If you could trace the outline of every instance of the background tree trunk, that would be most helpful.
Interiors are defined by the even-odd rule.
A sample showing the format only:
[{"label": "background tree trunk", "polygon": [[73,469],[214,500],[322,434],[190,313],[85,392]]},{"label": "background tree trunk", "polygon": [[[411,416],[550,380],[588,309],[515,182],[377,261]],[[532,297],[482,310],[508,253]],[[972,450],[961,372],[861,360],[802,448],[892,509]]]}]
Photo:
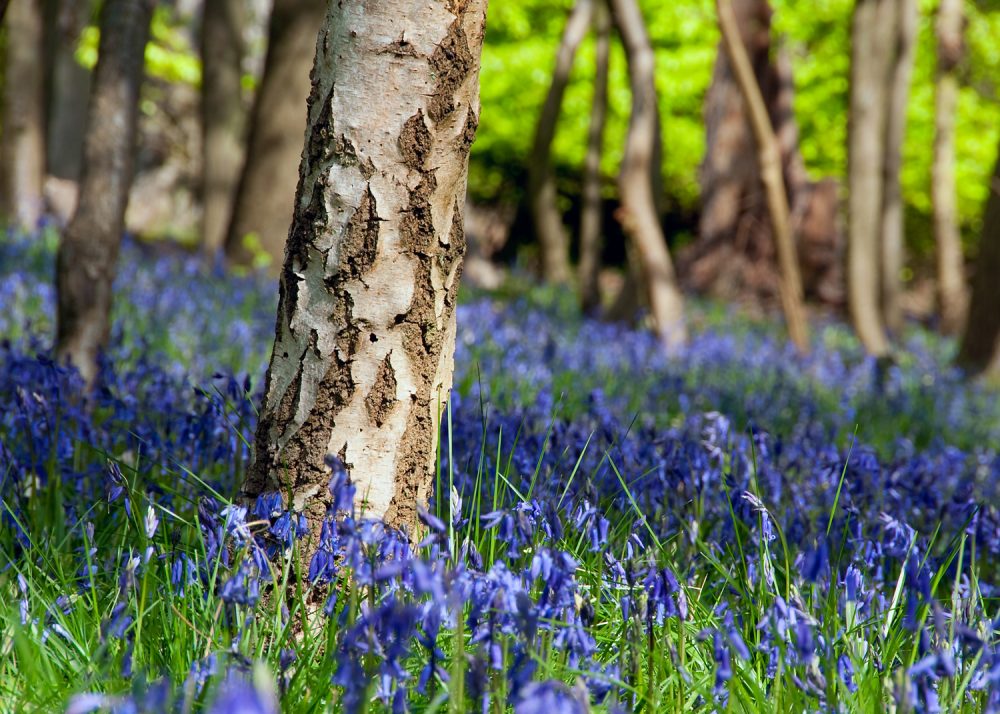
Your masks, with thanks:
[{"label": "background tree trunk", "polygon": [[998,153],[985,210],[970,304],[964,334],[957,360],[959,365],[973,375],[988,373],[992,375],[1000,374],[1000,151]]},{"label": "background tree trunk", "polygon": [[900,302],[902,272],[905,254],[904,235],[904,207],[900,181],[903,143],[906,131],[908,99],[912,74],[918,25],[917,0],[893,0],[894,19],[892,25],[896,31],[890,47],[892,51],[888,66],[886,100],[885,156],[883,170],[883,193],[881,223],[882,246],[881,259],[881,302],[885,325],[892,334],[898,335],[903,328],[903,314]]},{"label": "background tree trunk", "polygon": [[557,187],[551,163],[551,150],[563,98],[578,47],[587,34],[594,8],[594,0],[577,0],[568,18],[557,54],[552,80],[537,124],[533,147],[529,161],[528,194],[541,255],[541,267],[543,278],[549,282],[566,283],[571,275],[568,240],[559,208]]},{"label": "background tree trunk", "polygon": [[870,354],[880,357],[888,354],[889,346],[881,310],[880,289],[882,254],[880,241],[883,189],[887,54],[894,34],[892,4],[895,0],[856,0],[852,21],[852,32],[848,156],[848,299],[851,317],[860,340]]},{"label": "background tree trunk", "polygon": [[2,129],[0,135],[0,197],[4,216],[26,230],[34,229],[43,210],[43,184],[45,167],[43,25],[41,0],[13,0],[6,18],[6,62],[3,92]]},{"label": "background tree trunk", "polygon": [[782,275],[780,294],[790,336],[800,353],[809,353],[808,328],[803,306],[802,285],[794,238],[792,234],[787,196],[782,173],[780,148],[769,117],[762,93],[755,77],[748,53],[741,40],[737,20],[730,0],[717,0],[718,19],[725,49],[745,102],[758,153],[760,178],[764,186],[773,237],[777,248]]},{"label": "background tree trunk", "polygon": [[86,123],[87,127],[78,207],[63,236],[57,256],[57,357],[77,367],[88,386],[92,385],[97,373],[97,357],[109,338],[112,289],[132,175],[139,95],[143,76],[144,54],[155,0],[106,0],[101,13],[99,51]]},{"label": "background tree trunk", "polygon": [[478,74],[485,19],[486,0],[456,3],[421,0],[331,3],[317,48],[295,211],[281,277],[276,336],[256,439],[255,460],[243,489],[248,498],[268,490],[294,494],[292,506],[315,524],[324,517],[329,500],[327,456],[341,458],[352,474],[365,512],[415,533],[418,507],[426,502],[433,476],[440,415],[451,387],[455,333],[455,305],[464,251],[463,215],[469,152],[478,120]]},{"label": "background tree trunk", "polygon": [[91,72],[76,61],[75,51],[81,35],[91,17],[93,3],[88,0],[49,0],[46,4],[46,53],[48,57],[46,96],[46,153],[48,173],[56,178],[76,181],[80,178],[85,129],[81,117],[86,115],[91,86]]},{"label": "background tree trunk", "polygon": [[247,243],[247,238],[272,258],[271,271],[276,275],[282,263],[286,238],[293,214],[294,190],[306,121],[306,103],[310,89],[310,74],[317,36],[323,20],[326,3],[322,0],[275,0],[270,21],[268,49],[263,72],[254,105],[247,145],[247,159],[241,176],[224,249],[228,260],[237,265],[250,265],[256,256]]},{"label": "background tree trunk", "polygon": [[[699,174],[702,202],[698,238],[677,257],[683,282],[696,291],[727,300],[753,300],[768,307],[780,299],[781,276],[747,108],[724,48],[720,45],[705,105],[706,152]],[[805,294],[829,304],[838,305],[843,301],[841,254],[843,238],[837,221],[838,197],[809,180],[799,149],[799,131],[794,112],[794,79],[788,54],[771,39],[771,9],[767,0],[732,0],[739,30],[779,145],[781,168],[794,234],[801,245],[799,256]]]},{"label": "background tree trunk", "polygon": [[580,260],[578,268],[582,311],[586,314],[593,314],[600,307],[601,299],[598,282],[601,263],[603,206],[601,172],[604,135],[608,104],[608,85],[611,23],[608,9],[604,1],[598,1],[594,7],[593,22],[595,33],[595,70],[594,89],[583,178],[580,229]]},{"label": "background tree trunk", "polygon": [[935,134],[932,170],[932,201],[937,263],[937,296],[942,332],[955,335],[961,328],[967,305],[963,255],[957,213],[955,175],[955,120],[958,98],[958,85],[957,68],[964,55],[963,25],[964,17],[962,0],[941,0],[935,24],[937,40],[937,75],[935,89]]},{"label": "background tree trunk", "polygon": [[243,34],[246,10],[244,0],[205,0],[201,42],[203,74],[201,95],[203,164],[202,191],[203,206],[202,247],[206,255],[214,257],[223,244],[232,213],[232,207],[243,163],[245,111],[242,95]]},{"label": "background tree trunk", "polygon": [[656,209],[657,202],[653,190],[653,158],[655,153],[658,109],[654,77],[654,57],[641,12],[636,0],[611,0],[612,12],[624,45],[627,58],[632,96],[632,110],[619,182],[623,228],[635,245],[642,271],[652,317],[657,334],[666,348],[673,349],[686,342],[683,296],[678,286],[672,262]]}]

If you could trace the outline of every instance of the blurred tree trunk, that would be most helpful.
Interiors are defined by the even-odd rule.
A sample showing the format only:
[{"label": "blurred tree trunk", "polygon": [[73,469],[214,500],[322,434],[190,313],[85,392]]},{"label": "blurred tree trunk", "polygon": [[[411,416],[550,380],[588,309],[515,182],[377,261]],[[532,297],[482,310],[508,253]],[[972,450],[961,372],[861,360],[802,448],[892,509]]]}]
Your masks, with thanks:
[{"label": "blurred tree trunk", "polygon": [[893,24],[895,29],[887,76],[885,152],[883,171],[883,192],[881,221],[882,251],[881,303],[886,327],[893,334],[898,335],[903,328],[903,314],[900,302],[902,273],[905,255],[904,234],[904,207],[900,181],[903,145],[906,129],[908,99],[913,68],[918,22],[917,0],[895,0]]},{"label": "blurred tree trunk", "polygon": [[101,12],[99,52],[86,121],[87,126],[78,207],[62,238],[56,261],[57,308],[56,357],[78,368],[87,385],[92,385],[97,374],[97,358],[109,338],[112,289],[132,175],[139,97],[143,74],[145,49],[155,0],[106,0]]},{"label": "blurred tree trunk", "polygon": [[243,0],[205,0],[201,42],[201,50],[203,71],[201,96],[203,161],[202,191],[203,195],[202,249],[207,256],[215,256],[223,244],[231,217],[233,203],[243,163],[245,112],[242,94],[243,35],[246,9]]},{"label": "blurred tree trunk", "polygon": [[788,202],[782,172],[780,148],[747,52],[740,38],[738,22],[730,0],[716,0],[723,45],[745,102],[758,153],[760,179],[764,185],[772,232],[778,253],[782,276],[780,294],[790,336],[799,351],[804,354],[809,352],[808,328],[803,306],[802,285],[795,243],[791,228]]},{"label": "blurred tree trunk", "polygon": [[583,180],[580,228],[580,248],[579,279],[582,311],[587,314],[592,314],[600,307],[601,299],[598,282],[601,263],[603,206],[601,179],[601,163],[608,102],[608,84],[611,22],[608,9],[604,1],[598,1],[594,9],[593,18],[595,33],[595,79]]},{"label": "blurred tree trunk", "polygon": [[232,263],[245,266],[253,263],[256,250],[271,256],[271,272],[277,274],[282,263],[285,243],[293,212],[294,190],[298,176],[298,164],[302,149],[302,139],[306,126],[306,103],[310,89],[310,72],[318,33],[323,21],[326,4],[323,0],[275,0],[270,20],[268,47],[264,68],[251,116],[245,163],[240,180],[225,243],[226,256]]},{"label": "blurred tree trunk", "polygon": [[432,479],[440,412],[450,393],[455,336],[455,305],[465,245],[462,214],[467,180],[468,155],[478,121],[478,74],[485,19],[486,0],[470,0],[459,5],[441,0],[331,2],[317,48],[298,190],[281,279],[275,341],[256,438],[255,460],[243,489],[245,498],[270,491],[293,494],[291,507],[304,513],[315,529],[330,502],[328,457],[340,457],[352,474],[364,512],[416,534],[419,507],[426,503]]},{"label": "blurred tree trunk", "polygon": [[[702,201],[698,238],[679,255],[679,263],[684,282],[697,291],[728,300],[754,300],[766,305],[780,299],[781,273],[767,207],[767,195],[760,176],[758,157],[747,108],[724,48],[720,43],[711,83],[705,101],[706,154],[699,173]],[[837,219],[837,193],[809,180],[799,149],[799,133],[794,111],[794,79],[788,54],[771,41],[771,9],[767,0],[732,0],[742,43],[745,47],[778,144],[782,177],[798,250],[804,293],[829,304],[839,305],[842,301],[842,272],[838,255],[843,240]]]},{"label": "blurred tree trunk", "polygon": [[46,97],[46,152],[48,173],[60,179],[79,180],[82,159],[85,127],[80,117],[85,116],[91,88],[91,72],[76,61],[75,52],[81,35],[91,17],[93,3],[88,0],[49,0],[46,4],[46,52],[48,59]]},{"label": "blurred tree trunk", "polygon": [[3,90],[2,131],[0,135],[0,196],[4,217],[26,230],[34,229],[43,210],[43,183],[45,171],[43,25],[41,0],[14,0],[6,17],[6,63]]},{"label": "blurred tree trunk", "polygon": [[641,268],[655,330],[666,348],[673,349],[686,342],[683,297],[678,285],[671,258],[659,219],[653,187],[653,171],[661,170],[652,164],[657,147],[658,109],[654,77],[654,57],[640,8],[635,0],[611,0],[612,12],[625,49],[632,93],[632,110],[619,181],[623,229],[634,243]]},{"label": "blurred tree trunk", "polygon": [[886,129],[887,84],[886,79],[892,40],[895,34],[893,22],[895,0],[856,0],[852,21],[852,33],[848,157],[848,300],[852,320],[861,342],[869,353],[878,357],[888,355],[889,349],[881,303],[882,254],[881,241]]},{"label": "blurred tree trunk", "polygon": [[932,198],[937,264],[937,295],[942,331],[946,334],[955,334],[961,329],[967,305],[967,296],[964,275],[964,266],[956,203],[955,166],[955,120],[958,98],[958,79],[956,70],[964,55],[963,23],[964,17],[962,0],[941,0],[935,25],[937,40],[937,79],[935,87],[935,135],[932,171]]},{"label": "blurred tree trunk", "polygon": [[990,183],[979,244],[979,249],[965,329],[957,360],[959,364],[972,375],[988,373],[992,375],[1000,374],[1000,151],[998,156]]},{"label": "blurred tree trunk", "polygon": [[537,124],[528,173],[528,194],[541,255],[541,267],[543,278],[549,282],[564,283],[570,279],[569,244],[558,202],[557,186],[551,163],[551,150],[564,94],[569,79],[577,49],[587,33],[594,10],[594,0],[577,0],[568,18],[558,50],[552,80]]},{"label": "blurred tree trunk", "polygon": [[0,21],[2,21],[5,17],[9,1],[10,0],[0,0]]}]

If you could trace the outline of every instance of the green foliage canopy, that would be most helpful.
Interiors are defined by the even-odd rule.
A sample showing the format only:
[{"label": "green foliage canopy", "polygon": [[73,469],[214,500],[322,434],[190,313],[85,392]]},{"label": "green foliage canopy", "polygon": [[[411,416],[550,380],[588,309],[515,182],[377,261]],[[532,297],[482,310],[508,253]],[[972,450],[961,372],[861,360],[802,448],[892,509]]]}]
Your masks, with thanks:
[{"label": "green foliage canopy", "polygon": [[[518,201],[537,117],[549,85],[556,50],[572,0],[497,0],[491,4],[481,77],[482,115],[470,171],[470,195],[481,200]],[[668,203],[684,211],[696,210],[699,198],[697,172],[706,147],[701,110],[717,53],[718,34],[712,0],[687,0],[671,3],[641,1],[656,55],[657,79],[664,136],[664,176]],[[790,52],[796,81],[796,113],[801,129],[801,151],[811,175],[843,178],[846,172],[847,109],[849,89],[851,0],[817,0],[808,3],[773,0],[775,39]],[[961,69],[961,91],[956,135],[958,204],[967,240],[975,235],[1000,132],[1000,4],[993,2],[967,3],[967,57]],[[904,152],[903,189],[908,211],[908,241],[918,255],[927,255],[932,247],[929,224],[936,50],[932,23],[938,0],[920,0],[921,19]],[[564,191],[574,192],[583,160],[594,71],[594,43],[590,37],[580,49],[565,99],[553,153]],[[610,193],[623,148],[630,103],[625,58],[616,42],[611,57],[609,114],[603,167]]]}]

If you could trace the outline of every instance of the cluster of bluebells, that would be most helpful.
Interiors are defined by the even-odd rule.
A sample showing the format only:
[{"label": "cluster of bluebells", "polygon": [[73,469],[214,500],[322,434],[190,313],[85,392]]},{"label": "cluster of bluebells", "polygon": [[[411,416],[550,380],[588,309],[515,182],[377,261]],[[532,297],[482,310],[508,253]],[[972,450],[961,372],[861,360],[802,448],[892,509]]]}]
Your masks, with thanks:
[{"label": "cluster of bluebells", "polygon": [[[865,672],[879,672],[900,707],[929,712],[941,710],[941,692],[961,690],[984,711],[1000,713],[1000,618],[991,610],[1000,555],[1000,458],[988,445],[1000,443],[1000,401],[964,385],[957,373],[939,367],[946,351],[915,335],[904,360],[884,374],[852,349],[825,349],[801,359],[773,335],[718,329],[698,332],[686,352],[667,358],[649,335],[587,320],[565,328],[559,311],[482,300],[460,307],[456,381],[438,483],[417,541],[356,513],[350,474],[332,459],[328,514],[314,529],[280,494],[266,494],[250,505],[231,501],[248,460],[273,317],[273,286],[259,277],[222,279],[182,256],[151,261],[132,245],[124,253],[114,337],[96,391],[85,395],[76,375],[51,360],[46,331],[52,325],[51,253],[43,244],[0,239],[0,303],[12,306],[0,323],[0,406],[0,591],[18,603],[13,621],[43,647],[54,638],[77,645],[72,622],[82,599],[97,591],[108,601],[97,635],[101,666],[114,667],[119,681],[152,681],[128,691],[83,692],[69,703],[70,711],[186,711],[197,702],[219,712],[293,710],[308,667],[326,672],[331,703],[350,713],[370,705],[405,713],[461,691],[469,710],[488,712],[507,704],[517,712],[629,711],[650,695],[641,683],[670,675],[697,694],[694,706],[725,707],[733,679],[750,671],[769,683],[784,678],[818,710],[841,708]],[[190,652],[186,673],[146,671],[133,653],[150,649],[137,625],[146,584],[159,582],[156,596],[178,610],[195,601],[219,615],[209,651]],[[58,547],[75,565],[74,589],[56,594],[45,586],[43,550]],[[294,636],[268,648],[261,630],[276,620],[280,632],[319,629],[322,645],[307,653]],[[900,425],[894,437],[849,438],[870,415],[874,423]],[[890,632],[910,632],[911,650],[894,651]],[[44,519],[60,508],[64,531],[53,533]],[[263,650],[272,670],[265,675],[251,660]]]}]

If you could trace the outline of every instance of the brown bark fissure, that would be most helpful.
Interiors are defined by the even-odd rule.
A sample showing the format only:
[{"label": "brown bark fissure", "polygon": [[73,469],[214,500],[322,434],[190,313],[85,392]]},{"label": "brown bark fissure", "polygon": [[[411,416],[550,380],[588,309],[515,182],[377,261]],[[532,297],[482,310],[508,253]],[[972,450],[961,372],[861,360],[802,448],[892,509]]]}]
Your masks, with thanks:
[{"label": "brown bark fissure", "polygon": [[428,498],[439,427],[439,408],[450,391],[458,284],[465,246],[462,215],[468,156],[478,120],[478,59],[485,17],[485,1],[469,0],[453,15],[444,3],[403,0],[396,4],[331,4],[318,42],[308,112],[309,120],[292,223],[286,247],[275,340],[256,439],[255,459],[242,491],[247,498],[277,488],[315,524],[329,505],[327,457],[340,457],[358,487],[358,506],[367,515],[384,517],[389,524],[416,531],[418,506]]}]

